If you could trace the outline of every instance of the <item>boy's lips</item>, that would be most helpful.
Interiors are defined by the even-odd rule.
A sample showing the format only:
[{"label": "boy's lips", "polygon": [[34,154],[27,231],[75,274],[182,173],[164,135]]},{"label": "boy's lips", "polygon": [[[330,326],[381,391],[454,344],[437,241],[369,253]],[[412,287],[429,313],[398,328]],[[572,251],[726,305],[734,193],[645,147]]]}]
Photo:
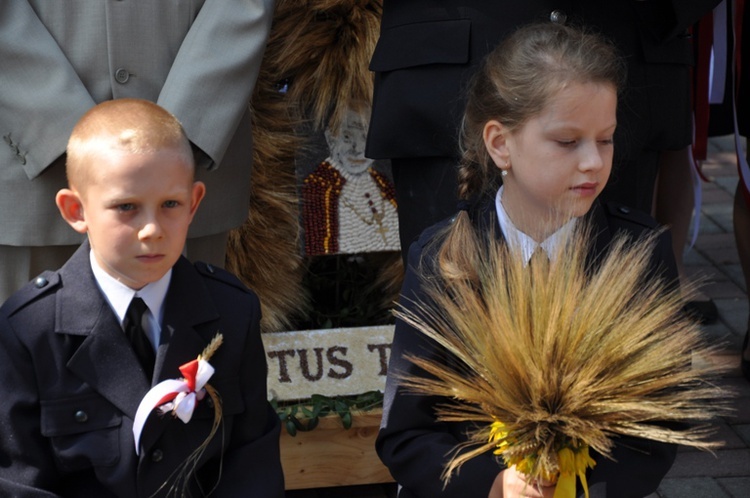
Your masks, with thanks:
[{"label": "boy's lips", "polygon": [[137,256],[137,259],[144,262],[156,262],[160,261],[164,258],[164,254],[145,254]]}]

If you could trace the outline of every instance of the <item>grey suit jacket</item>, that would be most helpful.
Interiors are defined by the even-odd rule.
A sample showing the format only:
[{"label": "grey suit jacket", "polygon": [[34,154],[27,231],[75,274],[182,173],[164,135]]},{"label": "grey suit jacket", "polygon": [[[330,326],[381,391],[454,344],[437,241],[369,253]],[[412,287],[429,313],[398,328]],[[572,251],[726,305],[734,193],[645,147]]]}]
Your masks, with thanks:
[{"label": "grey suit jacket", "polygon": [[[214,497],[283,497],[283,480],[279,454],[279,419],[267,401],[265,356],[259,332],[260,311],[258,298],[229,273],[181,258],[175,266],[165,302],[161,342],[157,354],[154,379],[147,379],[116,317],[94,280],[86,242],[60,271],[45,273],[43,285],[27,284],[0,308],[0,396],[4,403],[0,415],[0,495],[19,497],[57,496],[134,498],[151,496],[206,437],[213,421],[213,409],[206,400],[200,402],[188,425],[170,416],[150,415],[142,432],[140,457],[135,454],[132,426],[137,407],[152,384],[181,376],[177,367],[197,357],[218,331],[222,333],[225,341],[210,361],[216,372],[209,382],[221,396],[224,422],[197,464],[197,474],[205,493],[220,479]],[[203,496],[192,484],[191,496]],[[166,496],[168,485],[155,496]]]},{"label": "grey suit jacket", "polygon": [[0,141],[0,245],[54,245],[79,243],[82,239],[61,220],[54,203],[56,191],[65,186],[63,154],[73,125],[90,107],[104,100],[127,97],[143,98],[156,102],[176,115],[184,126],[191,141],[207,155],[198,169],[198,179],[207,183],[207,196],[191,227],[190,236],[216,234],[240,224],[247,216],[252,146],[248,103],[259,69],[272,18],[273,0],[132,0],[113,2],[94,0],[3,0],[0,4]]}]

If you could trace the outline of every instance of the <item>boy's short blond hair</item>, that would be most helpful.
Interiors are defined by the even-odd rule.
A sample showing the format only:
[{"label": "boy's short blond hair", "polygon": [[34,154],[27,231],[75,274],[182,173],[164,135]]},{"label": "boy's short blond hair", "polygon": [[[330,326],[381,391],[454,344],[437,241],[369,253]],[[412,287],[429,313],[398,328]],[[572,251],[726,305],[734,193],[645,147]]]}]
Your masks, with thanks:
[{"label": "boy's short blond hair", "polygon": [[156,104],[146,100],[129,98],[106,101],[97,105],[84,114],[73,129],[67,147],[66,174],[70,186],[80,191],[89,183],[88,173],[95,157],[105,155],[112,152],[124,152],[134,154],[151,153],[167,150],[174,150],[185,156],[185,161],[194,168],[194,158],[190,143],[180,122],[170,113]]}]

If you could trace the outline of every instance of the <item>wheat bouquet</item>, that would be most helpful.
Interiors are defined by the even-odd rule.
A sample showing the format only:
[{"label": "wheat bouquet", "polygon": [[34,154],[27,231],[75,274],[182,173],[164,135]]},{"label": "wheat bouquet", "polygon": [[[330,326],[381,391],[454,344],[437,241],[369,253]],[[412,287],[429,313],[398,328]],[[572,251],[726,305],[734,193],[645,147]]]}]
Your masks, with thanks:
[{"label": "wheat bouquet", "polygon": [[577,475],[588,497],[585,471],[595,465],[588,449],[610,457],[615,437],[630,436],[709,449],[720,444],[710,440],[710,419],[726,411],[728,394],[709,382],[720,370],[709,362],[693,362],[694,357],[708,357],[713,350],[702,343],[699,327],[681,314],[682,299],[679,292],[657,278],[646,278],[656,236],[640,241],[616,238],[599,266],[588,263],[590,232],[581,223],[568,243],[559,248],[550,263],[546,257],[526,265],[510,253],[507,244],[481,244],[475,241],[466,260],[474,261],[472,272],[448,278],[423,280],[431,304],[413,303],[411,311],[401,308],[396,314],[456,357],[458,361],[444,363],[415,356],[408,358],[429,375],[403,377],[404,386],[412,392],[445,397],[448,402],[437,407],[438,420],[451,422],[474,421],[478,427],[450,457],[442,476],[445,483],[467,460],[490,450],[533,480],[557,481],[555,497],[575,497]]}]

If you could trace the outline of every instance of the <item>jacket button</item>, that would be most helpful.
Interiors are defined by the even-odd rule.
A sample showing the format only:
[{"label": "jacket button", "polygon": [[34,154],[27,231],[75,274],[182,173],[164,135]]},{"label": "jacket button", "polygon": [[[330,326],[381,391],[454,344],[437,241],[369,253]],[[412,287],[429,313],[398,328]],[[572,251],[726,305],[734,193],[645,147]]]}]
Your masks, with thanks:
[{"label": "jacket button", "polygon": [[77,410],[74,416],[75,420],[75,421],[79,423],[83,423],[87,422],[88,418],[88,416],[86,412],[82,410]]},{"label": "jacket button", "polygon": [[163,460],[164,454],[163,456],[163,451],[159,449],[155,449],[152,453],[151,458],[152,461],[157,463]]},{"label": "jacket button", "polygon": [[126,83],[129,79],[130,77],[130,73],[124,68],[118,68],[115,73],[115,78],[117,82],[122,84]]},{"label": "jacket button", "polygon": [[34,282],[35,287],[39,288],[43,288],[44,287],[49,283],[47,279],[45,277],[41,276],[37,278],[36,278]]},{"label": "jacket button", "polygon": [[558,10],[553,10],[550,14],[550,21],[557,24],[563,24],[567,21],[567,16],[564,11]]}]

